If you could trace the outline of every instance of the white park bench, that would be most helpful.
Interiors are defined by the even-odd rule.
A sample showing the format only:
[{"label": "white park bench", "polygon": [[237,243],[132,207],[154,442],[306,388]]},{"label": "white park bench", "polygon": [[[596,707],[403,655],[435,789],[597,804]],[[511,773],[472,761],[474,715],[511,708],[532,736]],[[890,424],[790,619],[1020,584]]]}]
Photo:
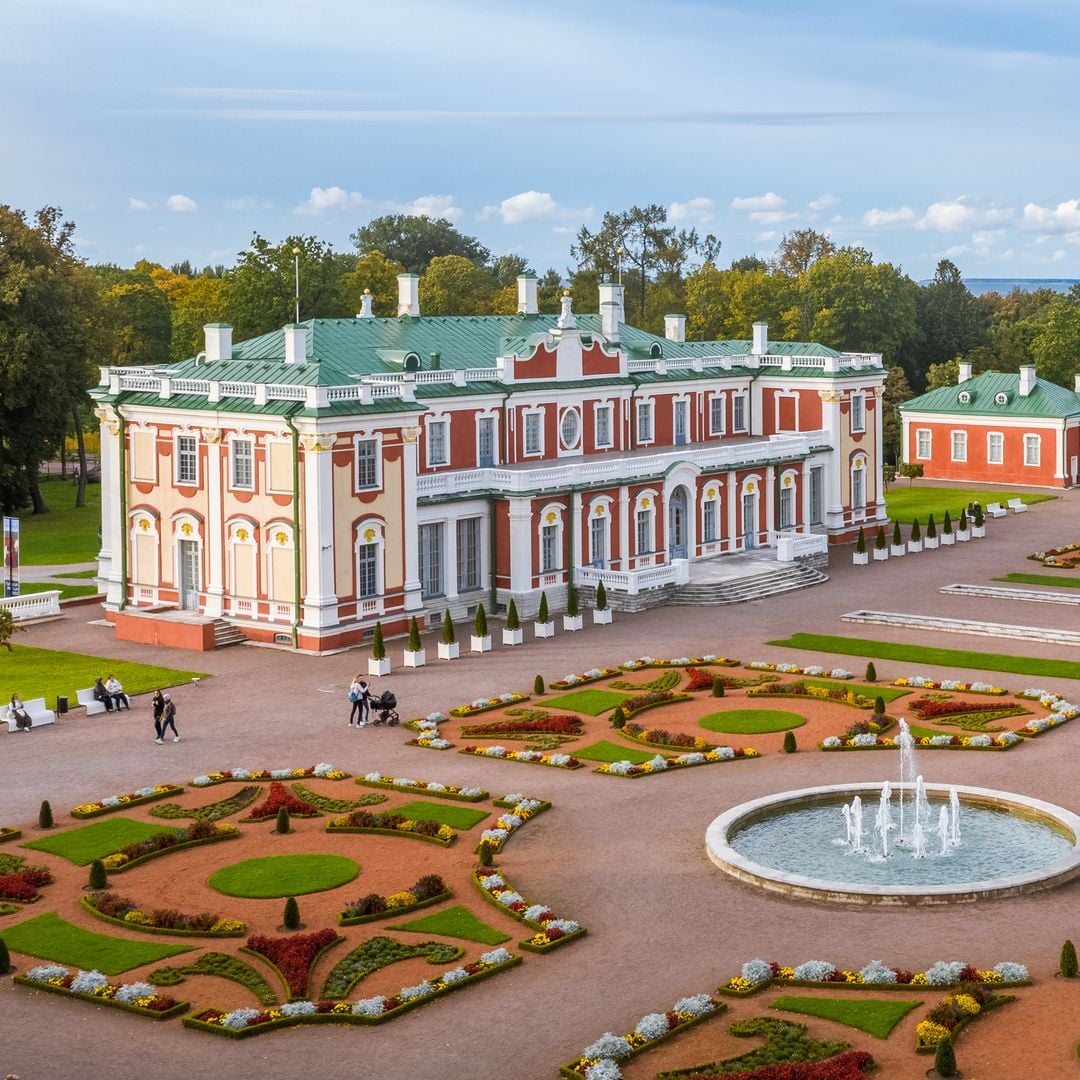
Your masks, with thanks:
[{"label": "white park bench", "polygon": [[1006,516],[1007,510],[1003,508],[998,502],[994,502],[987,505],[985,509],[986,514],[993,518],[997,518],[1002,516]]},{"label": "white park bench", "polygon": [[79,689],[76,694],[77,703],[85,707],[87,716],[96,715],[107,711],[105,703],[94,698],[94,688]]},{"label": "white park bench", "polygon": [[1007,501],[1007,507],[1015,513],[1022,513],[1027,511],[1028,507],[1024,504],[1022,502],[1020,498],[1014,498]]},{"label": "white park bench", "polygon": [[[32,727],[55,723],[55,711],[46,708],[44,698],[39,698],[26,701],[23,704],[26,712],[30,715],[32,722]],[[12,712],[10,705],[1,705],[0,710],[0,721],[7,721],[9,732],[15,732],[17,728],[17,722]]]}]

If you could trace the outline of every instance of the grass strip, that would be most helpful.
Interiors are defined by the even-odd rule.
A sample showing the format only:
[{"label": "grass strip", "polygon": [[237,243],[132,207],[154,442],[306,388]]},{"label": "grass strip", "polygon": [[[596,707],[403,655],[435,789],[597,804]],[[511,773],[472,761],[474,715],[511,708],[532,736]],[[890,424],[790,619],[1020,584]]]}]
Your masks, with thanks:
[{"label": "grass strip", "polygon": [[53,911],[4,929],[4,940],[11,950],[41,959],[90,970],[97,970],[107,975],[117,975],[142,965],[191,951],[193,947],[133,940],[87,931],[62,919]]},{"label": "grass strip", "polygon": [[574,756],[586,760],[610,763],[618,761],[629,761],[634,764],[642,764],[652,760],[657,754],[648,753],[632,748],[615,744],[607,740],[602,740],[581,749],[574,748]]},{"label": "grass strip", "polygon": [[443,911],[405,923],[389,926],[388,929],[411,932],[442,935],[494,946],[501,944],[509,939],[509,935],[504,934],[480,920],[463,906],[454,906]]},{"label": "grass strip", "polygon": [[777,710],[756,710],[746,709],[714,713],[699,719],[699,725],[710,731],[734,734],[756,734],[783,731],[799,727],[806,723],[806,718],[794,713]]},{"label": "grass strip", "polygon": [[[978,502],[984,507],[994,502],[1004,505],[1008,500],[1018,497],[1016,491],[990,491],[971,489],[923,486],[901,487],[895,483],[885,493],[886,510],[890,520],[899,520],[907,526],[916,516],[924,527],[930,513],[934,514],[937,528],[940,533],[945,511],[949,510],[954,526],[959,517],[960,511],[971,503]],[[1025,493],[1018,496],[1023,504],[1030,505],[1054,499],[1058,496],[1045,494]]]},{"label": "grass strip", "polygon": [[295,896],[328,890],[350,882],[358,876],[361,867],[355,861],[344,856],[321,854],[295,854],[254,858],[223,867],[210,876],[207,884],[214,890],[228,896],[265,899]]},{"label": "grass strip", "polygon": [[20,514],[20,557],[23,565],[56,565],[95,562],[101,544],[97,533],[101,523],[101,484],[88,484],[85,490],[85,506],[81,508],[74,507],[75,489],[70,482],[58,478],[41,481],[42,493],[50,509],[45,515]]},{"label": "grass strip", "polygon": [[921,1005],[922,1001],[865,999],[841,1000],[830,998],[782,996],[770,1004],[770,1008],[833,1021],[857,1029],[880,1039],[887,1038],[895,1026],[911,1011]]},{"label": "grass strip", "polygon": [[606,690],[587,689],[564,694],[544,701],[544,708],[553,707],[562,710],[583,713],[590,716],[598,716],[613,709],[633,695],[622,693],[617,693]]},{"label": "grass strip", "polygon": [[85,596],[98,595],[101,591],[97,585],[90,585],[66,584],[55,580],[55,582],[31,582],[22,584],[20,588],[21,595],[41,593],[51,591],[60,591],[59,601]]},{"label": "grass strip", "polygon": [[1015,673],[1042,677],[1080,679],[1080,663],[1074,661],[1047,659],[969,650],[957,650],[829,635],[797,633],[787,638],[767,641],[772,646],[922,664],[940,667]]},{"label": "grass strip", "polygon": [[142,842],[153,836],[167,832],[177,833],[182,830],[156,823],[149,823],[121,817],[98,822],[32,841],[24,842],[20,847],[55,854],[67,859],[78,866],[86,866],[95,860],[121,850],[131,844]]},{"label": "grass strip", "polygon": [[1046,575],[1022,573],[1011,573],[1001,577],[993,578],[994,581],[1052,587],[1080,588],[1080,577],[1068,577],[1064,575]]},{"label": "grass strip", "polygon": [[465,807],[440,804],[421,800],[417,800],[395,808],[394,812],[414,820],[432,820],[458,830],[467,830],[489,816],[488,812]]}]

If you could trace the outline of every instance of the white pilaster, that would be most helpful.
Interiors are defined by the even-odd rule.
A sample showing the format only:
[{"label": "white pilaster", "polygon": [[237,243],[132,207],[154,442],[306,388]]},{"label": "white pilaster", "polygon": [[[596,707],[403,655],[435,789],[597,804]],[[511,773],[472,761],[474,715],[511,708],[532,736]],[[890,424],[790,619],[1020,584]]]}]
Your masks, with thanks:
[{"label": "white pilaster", "polygon": [[729,553],[735,551],[737,547],[737,524],[738,502],[740,497],[737,482],[736,473],[728,470],[724,495],[727,513],[727,549]]},{"label": "white pilaster", "polygon": [[808,459],[802,462],[800,484],[801,500],[801,512],[799,524],[800,531],[810,532],[810,464]]},{"label": "white pilaster", "polygon": [[447,599],[452,600],[456,599],[459,593],[457,547],[457,529],[455,520],[450,519],[445,522],[444,531],[445,536],[444,549],[444,588]]},{"label": "white pilaster", "polygon": [[884,494],[883,469],[883,410],[884,406],[883,387],[878,387],[874,389],[875,401],[875,439],[873,468],[874,466],[876,511],[875,517],[879,519],[886,517],[886,508]]},{"label": "white pilaster", "polygon": [[417,443],[419,428],[410,426],[402,429],[403,449],[403,488],[402,513],[404,544],[404,583],[406,611],[419,611],[423,606],[419,567],[418,529],[416,517],[417,483],[418,462]]},{"label": "white pilaster", "polygon": [[767,465],[766,470],[765,494],[766,504],[766,520],[765,525],[767,533],[771,534],[776,529],[775,511],[776,489],[776,469],[774,465]]},{"label": "white pilaster", "polygon": [[334,523],[332,457],[333,435],[302,435],[300,440],[303,451],[303,545],[305,576],[307,588],[303,601],[303,626],[317,628],[334,626],[338,623],[337,602],[334,586],[334,556],[333,529]]},{"label": "white pilaster", "polygon": [[225,449],[219,429],[203,429],[203,437],[207,445],[206,465],[207,479],[207,578],[203,611],[206,616],[215,618],[223,615],[224,576],[224,508],[222,494],[222,453]]},{"label": "white pilaster", "polygon": [[619,569],[624,572],[628,571],[630,566],[630,521],[629,506],[630,502],[629,491],[626,486],[621,486],[619,490],[619,515],[618,519],[619,537]]},{"label": "white pilaster", "polygon": [[568,581],[574,582],[577,569],[583,565],[583,549],[585,524],[582,517],[583,499],[581,492],[574,492],[572,500],[572,520],[568,523],[572,529],[572,539],[571,562],[569,569]]},{"label": "white pilaster", "polygon": [[830,459],[829,465],[824,471],[824,512],[825,524],[829,530],[841,530],[844,526],[844,512],[841,496],[842,486],[841,482],[842,470],[847,470],[847,460],[840,450],[842,445],[840,404],[842,395],[838,390],[818,391],[822,401],[822,419],[823,429],[829,433],[828,443],[835,448]]},{"label": "white pilaster", "polygon": [[99,408],[96,413],[100,421],[101,489],[101,548],[98,555],[98,574],[106,583],[106,607],[115,610],[122,601],[121,560],[121,545],[126,542],[126,522],[121,522],[119,515],[121,483],[119,445],[119,426],[106,408]]},{"label": "white pilaster", "polygon": [[509,504],[510,578],[510,592],[516,596],[526,594],[532,590],[532,572],[534,543],[538,543],[533,526],[531,500],[527,498],[510,498]]}]

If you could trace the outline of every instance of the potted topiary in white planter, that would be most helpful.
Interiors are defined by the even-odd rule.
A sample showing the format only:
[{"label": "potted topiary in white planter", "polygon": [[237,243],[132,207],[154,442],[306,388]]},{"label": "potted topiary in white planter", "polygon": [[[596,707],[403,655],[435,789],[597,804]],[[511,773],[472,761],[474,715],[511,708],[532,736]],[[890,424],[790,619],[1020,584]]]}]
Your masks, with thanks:
[{"label": "potted topiary in white planter", "polygon": [[942,546],[951,546],[955,544],[956,536],[953,530],[950,514],[948,509],[946,509],[943,523],[942,534],[940,538]]},{"label": "potted topiary in white planter", "polygon": [[583,617],[580,612],[580,608],[576,589],[573,582],[569,582],[567,593],[567,610],[563,617],[563,626],[565,631],[580,631],[583,627]]},{"label": "potted topiary in white planter", "polygon": [[555,632],[555,626],[554,621],[550,620],[546,592],[542,592],[537,616],[534,622],[534,633],[537,638],[546,638],[553,637]]},{"label": "potted topiary in white planter", "polygon": [[488,629],[486,614],[483,603],[478,606],[475,617],[473,631],[470,641],[470,651],[482,653],[492,650],[492,639]]},{"label": "potted topiary in white planter", "polygon": [[908,541],[908,551],[911,553],[919,553],[923,550],[923,546],[920,526],[917,517],[913,522]]},{"label": "potted topiary in white planter", "polygon": [[925,550],[936,550],[939,545],[939,540],[933,514],[931,513],[928,518],[928,522],[923,544]]},{"label": "potted topiary in white planter", "polygon": [[880,525],[876,535],[873,556],[874,561],[886,561],[889,557],[889,553],[884,526]]},{"label": "potted topiary in white planter", "polygon": [[971,540],[971,533],[968,520],[965,509],[962,509],[957,528],[957,539],[963,542]]},{"label": "potted topiary in white planter", "polygon": [[502,633],[502,644],[509,646],[519,645],[523,643],[523,630],[521,626],[520,619],[515,600],[511,598],[509,602],[506,623]]},{"label": "potted topiary in white planter", "polygon": [[906,545],[903,539],[900,525],[898,519],[894,523],[890,548],[890,555],[899,557],[905,555],[907,551]]},{"label": "potted topiary in white planter", "polygon": [[985,538],[985,519],[981,505],[975,502],[973,510],[972,529],[972,538]]},{"label": "potted topiary in white planter", "polygon": [[438,655],[440,660],[451,660],[458,659],[460,654],[460,647],[457,641],[453,621],[448,608],[444,615],[440,641],[438,645]]},{"label": "potted topiary in white planter", "polygon": [[368,659],[368,676],[385,676],[391,673],[391,663],[386,657],[386,653],[381,622],[377,622],[374,628],[372,640],[372,656]]},{"label": "potted topiary in white planter", "polygon": [[604,584],[601,580],[597,585],[595,599],[595,606],[592,613],[592,620],[594,624],[602,624],[604,625],[612,623],[612,612],[608,605],[606,591]]},{"label": "potted topiary in white planter", "polygon": [[860,527],[857,538],[855,550],[853,554],[853,565],[867,565],[869,558],[866,546],[866,542],[864,528]]},{"label": "potted topiary in white planter", "polygon": [[416,617],[412,616],[410,620],[407,647],[404,653],[404,663],[406,667],[418,668],[426,665],[426,650],[423,649]]}]

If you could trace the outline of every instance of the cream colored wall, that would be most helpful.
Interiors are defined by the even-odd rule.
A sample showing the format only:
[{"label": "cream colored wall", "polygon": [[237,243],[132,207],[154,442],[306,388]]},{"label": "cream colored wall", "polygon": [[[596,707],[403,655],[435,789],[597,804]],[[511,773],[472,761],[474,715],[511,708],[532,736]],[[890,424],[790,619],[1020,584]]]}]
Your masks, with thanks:
[{"label": "cream colored wall", "polygon": [[264,478],[267,472],[269,485],[274,491],[291,493],[293,484],[292,467],[292,446],[290,441],[273,440],[268,443],[268,451],[269,469],[264,471]]},{"label": "cream colored wall", "polygon": [[292,603],[295,599],[293,583],[294,561],[292,549],[275,546],[270,549],[272,568],[272,594],[271,599],[284,603]]},{"label": "cream colored wall", "polygon": [[[385,520],[384,540],[385,548],[385,590],[400,589],[404,587],[404,576],[405,514],[403,508],[404,477],[403,460],[399,458],[396,462],[388,464],[384,462],[383,481],[383,494],[378,503],[378,509]],[[413,537],[408,541],[415,543],[417,539]]]},{"label": "cream colored wall", "polygon": [[132,434],[132,446],[130,474],[132,479],[147,482],[155,482],[157,478],[157,471],[158,463],[157,459],[156,440],[154,433],[146,430],[135,429]]}]

